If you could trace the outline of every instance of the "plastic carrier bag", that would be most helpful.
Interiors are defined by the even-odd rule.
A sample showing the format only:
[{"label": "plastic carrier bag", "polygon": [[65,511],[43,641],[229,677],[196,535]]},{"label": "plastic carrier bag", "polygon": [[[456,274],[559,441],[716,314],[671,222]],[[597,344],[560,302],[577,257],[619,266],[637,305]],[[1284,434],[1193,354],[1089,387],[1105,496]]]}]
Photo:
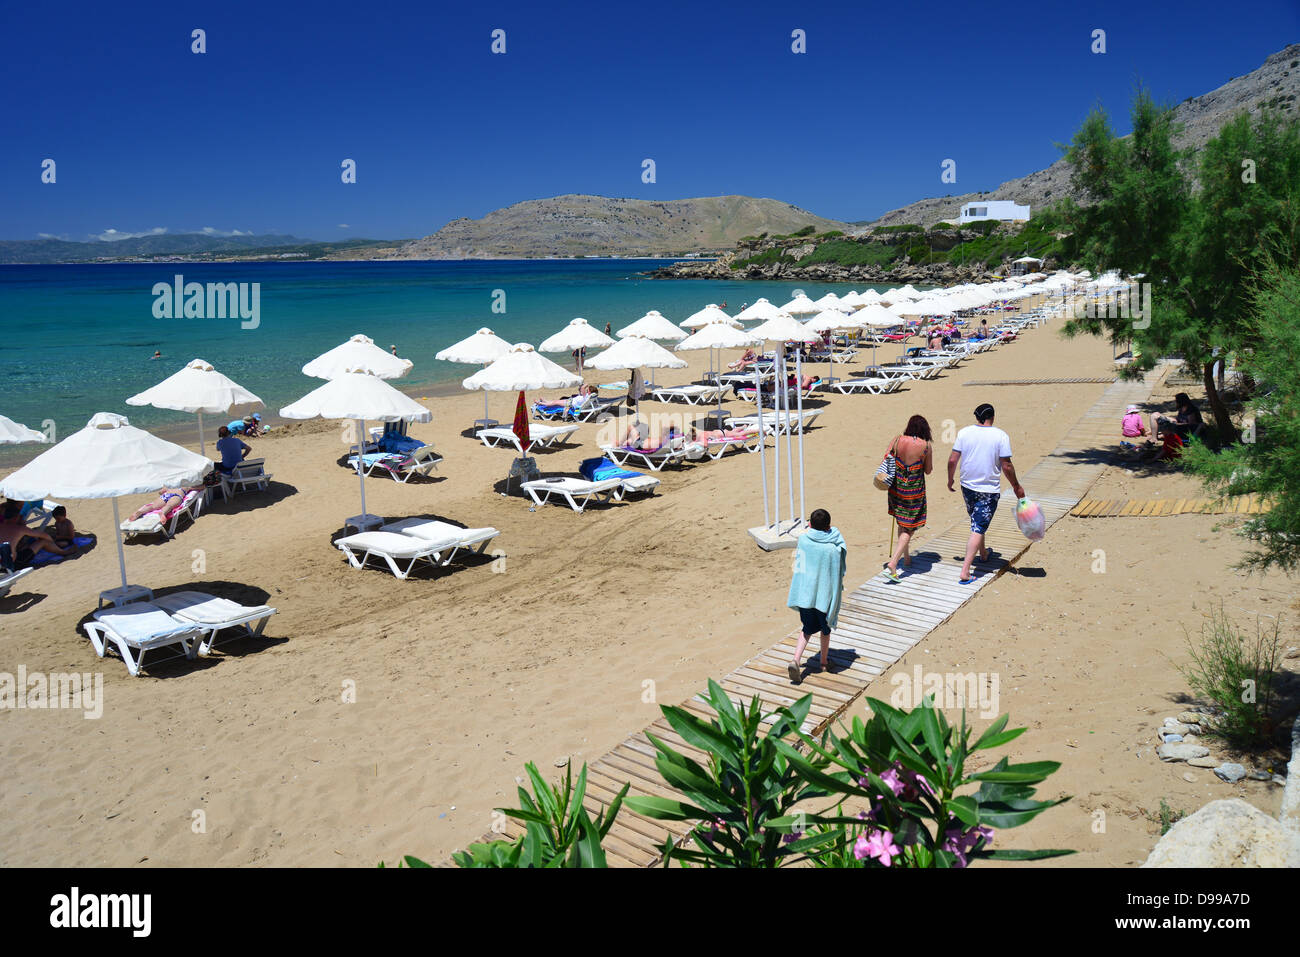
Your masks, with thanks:
[{"label": "plastic carrier bag", "polygon": [[1045,518],[1039,505],[1027,498],[1023,498],[1018,501],[1015,515],[1017,524],[1021,532],[1031,541],[1039,541],[1045,536]]}]

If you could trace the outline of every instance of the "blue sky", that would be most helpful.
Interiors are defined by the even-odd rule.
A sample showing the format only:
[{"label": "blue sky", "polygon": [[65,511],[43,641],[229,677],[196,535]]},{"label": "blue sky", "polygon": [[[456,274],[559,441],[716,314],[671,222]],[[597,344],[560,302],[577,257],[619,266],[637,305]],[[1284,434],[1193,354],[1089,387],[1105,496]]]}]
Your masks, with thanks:
[{"label": "blue sky", "polygon": [[[835,219],[867,219],[924,196],[987,189],[1053,162],[1092,104],[1103,104],[1126,130],[1127,105],[1138,79],[1171,103],[1215,88],[1300,37],[1300,2],[1021,2],[777,3],[459,4],[387,2],[174,2],[9,4],[0,45],[0,239],[86,238],[107,232],[279,232],[320,239],[426,236],[457,216],[477,217],[512,202],[572,192],[654,199],[735,193],[778,198]],[[357,161],[357,184],[340,183],[340,163]],[[940,183],[941,162],[957,161],[957,184]],[[506,30],[506,55],[489,52],[494,28]],[[44,158],[57,161],[57,183],[39,182]],[[1107,53],[1090,53],[1092,30],[1105,29]],[[206,30],[207,53],[190,53],[194,28]],[[792,30],[806,30],[807,53],[792,53]],[[656,161],[656,183],[640,180],[645,157]]]}]

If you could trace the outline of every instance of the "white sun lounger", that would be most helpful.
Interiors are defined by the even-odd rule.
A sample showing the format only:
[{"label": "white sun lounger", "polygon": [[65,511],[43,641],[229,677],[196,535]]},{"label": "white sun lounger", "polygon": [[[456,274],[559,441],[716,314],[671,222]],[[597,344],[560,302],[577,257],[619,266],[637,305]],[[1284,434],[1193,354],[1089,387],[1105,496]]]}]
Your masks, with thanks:
[{"label": "white sun lounger", "polygon": [[752,428],[747,429],[748,434],[743,437],[712,440],[706,443],[699,442],[687,443],[688,458],[690,458],[689,451],[692,447],[703,450],[704,455],[699,458],[707,457],[715,462],[732,450],[742,450],[752,453],[759,450],[760,438],[756,423]]},{"label": "white sun lounger", "polygon": [[122,521],[120,528],[126,538],[130,539],[137,535],[148,534],[161,534],[169,539],[175,536],[181,518],[188,518],[191,524],[200,514],[206,496],[204,492],[196,490],[188,490],[181,506],[171,513],[170,518],[164,523],[158,512],[151,512],[137,519]]},{"label": "white sun lounger", "polygon": [[228,500],[236,493],[251,489],[264,490],[269,487],[269,481],[273,474],[264,472],[264,458],[245,460],[234,467],[230,473],[224,473],[219,468],[216,472],[221,484],[223,499]]},{"label": "white sun lounger", "polygon": [[942,369],[941,365],[908,364],[869,366],[865,371],[876,377],[895,377],[914,380],[935,378]]},{"label": "white sun lounger", "polygon": [[206,638],[200,642],[197,654],[206,656],[215,642],[217,633],[230,628],[241,628],[243,636],[260,637],[270,616],[276,613],[277,609],[267,605],[245,606],[231,600],[196,591],[188,590],[155,597],[151,603],[167,612],[179,621],[201,626],[207,630]]},{"label": "white sun lounger", "polygon": [[[790,433],[792,429],[796,432],[805,431],[814,420],[822,414],[823,409],[805,409],[801,415],[793,410],[788,414],[782,413],[778,424],[777,412],[764,411],[763,422],[764,431],[770,435]],[[729,418],[725,420],[728,427],[735,428],[757,429],[759,424],[758,415]]]},{"label": "white sun lounger", "polygon": [[206,628],[191,622],[179,621],[151,602],[137,602],[94,612],[94,621],[86,622],[84,628],[98,656],[104,658],[109,643],[115,645],[122,657],[131,676],[138,676],[145,652],[160,647],[179,644],[187,658],[194,659]]},{"label": "white sun lounger", "polygon": [[[406,580],[419,561],[425,561],[435,567],[444,563],[441,559],[441,554],[457,547],[458,537],[450,535],[440,540],[424,538],[388,531],[370,531],[339,538],[335,543],[355,568],[362,569],[371,558],[382,559],[398,579]],[[404,567],[398,565],[404,561]]]},{"label": "white sun lounger", "polygon": [[721,400],[728,388],[724,386],[687,385],[683,386],[655,388],[652,392],[653,397],[659,401],[667,402],[679,399],[691,405],[699,404],[703,405],[712,404]]},{"label": "white sun lounger", "polygon": [[436,562],[441,565],[447,565],[460,550],[469,550],[476,554],[484,552],[489,542],[501,533],[495,527],[463,528],[446,522],[416,518],[408,518],[380,526],[379,531],[398,533],[425,541],[444,542],[453,538],[456,544],[448,549],[445,556],[439,555]]},{"label": "white sun lounger", "polygon": [[559,477],[557,478],[535,480],[522,483],[522,487],[538,506],[549,502],[553,495],[560,497],[576,512],[581,513],[594,497],[605,503],[621,494],[623,479],[611,479],[595,482],[573,477]]},{"label": "white sun lounger", "polygon": [[671,445],[652,452],[630,449],[620,446],[600,446],[602,453],[618,465],[626,467],[631,460],[652,471],[659,471],[666,465],[679,463],[685,460],[686,452],[680,443],[675,441]]},{"label": "white sun lounger", "polygon": [[901,387],[903,381],[901,377],[888,378],[882,377],[870,377],[844,380],[821,384],[826,388],[832,389],[842,394],[856,394],[865,392],[869,394],[884,394],[896,391]]},{"label": "white sun lounger", "polygon": [[[578,431],[578,425],[550,426],[531,424],[529,431],[531,445],[542,447],[550,447],[565,440]],[[521,456],[523,451],[518,437],[509,426],[477,430],[476,435],[488,448],[499,447],[504,443],[513,446]]]},{"label": "white sun lounger", "polygon": [[6,573],[0,571],[0,597],[7,595],[14,584],[20,579],[34,571],[35,569],[29,567]]},{"label": "white sun lounger", "polygon": [[378,453],[368,454],[360,459],[354,455],[348,458],[348,464],[355,469],[359,468],[359,462],[365,463],[365,477],[370,477],[376,472],[388,475],[398,482],[405,483],[414,475],[428,476],[430,472],[436,469],[443,459],[431,446],[426,445],[406,455]]}]

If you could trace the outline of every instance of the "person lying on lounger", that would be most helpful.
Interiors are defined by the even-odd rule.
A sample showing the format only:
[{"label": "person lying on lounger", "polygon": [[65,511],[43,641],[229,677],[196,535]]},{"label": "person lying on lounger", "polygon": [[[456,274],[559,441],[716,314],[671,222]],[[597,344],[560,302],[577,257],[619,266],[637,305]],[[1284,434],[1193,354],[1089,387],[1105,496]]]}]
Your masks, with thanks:
[{"label": "person lying on lounger", "polygon": [[713,430],[703,429],[691,426],[688,435],[688,440],[692,442],[703,443],[723,442],[737,440],[744,440],[749,438],[753,435],[753,431],[742,428],[734,428],[725,430],[717,429]]},{"label": "person lying on lounger", "polygon": [[643,452],[657,452],[680,436],[675,427],[670,425],[667,436],[661,438],[651,434],[649,428],[645,423],[638,421],[630,425],[622,440],[621,444],[624,449]]},{"label": "person lying on lounger", "polygon": [[164,487],[159,493],[157,498],[138,509],[129,517],[129,521],[136,520],[151,512],[157,512],[161,514],[166,514],[183,502],[187,491],[182,488],[170,488]]},{"label": "person lying on lounger", "polygon": [[728,365],[728,368],[734,371],[746,371],[753,366],[757,359],[757,355],[753,349],[746,349],[745,353],[738,359]]}]

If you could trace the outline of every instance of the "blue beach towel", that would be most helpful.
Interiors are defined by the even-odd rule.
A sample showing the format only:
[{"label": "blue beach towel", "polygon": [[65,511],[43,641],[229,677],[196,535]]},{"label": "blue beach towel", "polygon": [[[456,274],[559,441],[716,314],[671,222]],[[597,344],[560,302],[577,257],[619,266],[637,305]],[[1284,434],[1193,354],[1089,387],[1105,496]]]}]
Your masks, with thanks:
[{"label": "blue beach towel", "polygon": [[835,627],[843,589],[843,580],[846,570],[846,543],[836,527],[826,532],[810,529],[798,538],[795,564],[787,604],[790,608],[815,608],[825,613],[830,627]]},{"label": "blue beach towel", "polygon": [[602,481],[615,478],[632,478],[643,477],[644,473],[626,469],[619,466],[602,457],[586,459],[580,464],[579,471],[582,476],[589,481]]},{"label": "blue beach towel", "polygon": [[95,536],[75,535],[72,541],[79,551],[73,555],[62,556],[46,551],[42,551],[36,554],[28,564],[29,567],[36,568],[46,565],[60,563],[66,560],[78,558],[96,544]]},{"label": "blue beach towel", "polygon": [[424,443],[411,437],[398,434],[394,432],[386,432],[377,443],[377,447],[384,452],[402,455],[406,455],[413,451],[424,447]]}]

